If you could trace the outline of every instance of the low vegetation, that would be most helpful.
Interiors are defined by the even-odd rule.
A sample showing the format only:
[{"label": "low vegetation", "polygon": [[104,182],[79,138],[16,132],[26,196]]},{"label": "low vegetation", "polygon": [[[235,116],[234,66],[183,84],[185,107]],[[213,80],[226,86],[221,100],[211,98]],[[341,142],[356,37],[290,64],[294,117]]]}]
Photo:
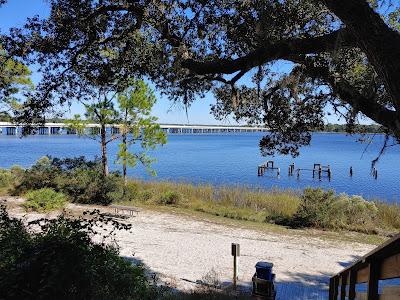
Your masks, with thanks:
[{"label": "low vegetation", "polygon": [[95,161],[88,161],[83,157],[62,159],[47,157],[47,156],[38,160],[35,165],[28,169],[16,172],[11,169],[14,179],[9,189],[12,195],[22,195],[32,190],[36,190],[45,188],[49,188],[62,193],[72,202],[88,204],[98,204],[107,205],[121,197],[123,190],[121,179],[118,173],[112,173],[107,176],[103,175],[100,161],[96,159]]},{"label": "low vegetation", "polygon": [[368,233],[377,233],[388,234],[400,230],[400,207],[396,204],[391,204],[379,201],[368,201],[359,196],[351,196],[344,194],[335,194],[334,191],[310,188],[301,191],[272,189],[266,190],[247,187],[216,187],[209,185],[197,185],[186,183],[162,182],[152,182],[136,180],[129,180],[126,185],[118,173],[112,173],[108,176],[104,176],[101,171],[101,165],[98,160],[88,161],[82,157],[70,159],[62,159],[43,157],[34,166],[25,170],[15,167],[10,170],[1,170],[0,175],[0,186],[7,186],[10,193],[14,195],[25,195],[28,199],[25,208],[40,211],[46,211],[64,206],[65,201],[89,204],[97,204],[106,205],[113,202],[151,207],[160,206],[171,206],[233,219],[250,221],[262,223],[272,223],[297,228],[308,227],[331,230],[347,230]]},{"label": "low vegetation", "polygon": [[50,188],[42,188],[42,189],[31,191],[26,194],[26,200],[23,204],[24,208],[28,211],[47,212],[53,210],[60,209],[64,207],[66,203],[66,196],[62,193],[56,192]]},{"label": "low vegetation", "polygon": [[319,188],[307,188],[302,192],[298,191],[273,189],[268,191],[243,187],[216,187],[209,185],[196,185],[185,183],[163,182],[150,182],[131,180],[129,184],[130,190],[129,196],[121,201],[126,205],[144,205],[149,207],[161,205],[172,206],[234,219],[258,222],[265,222],[297,228],[314,228],[330,230],[346,230],[374,234],[378,233],[386,235],[400,230],[400,207],[396,204],[391,204],[379,201],[368,201],[359,196],[350,196],[346,194],[336,194],[331,190],[326,191]]},{"label": "low vegetation", "polygon": [[370,233],[375,233],[378,227],[382,227],[378,218],[378,209],[375,203],[367,201],[359,196],[349,196],[345,194],[336,195],[332,190],[326,191],[319,189],[306,188],[301,198],[302,200],[296,212],[290,219],[283,221],[294,227],[311,227],[327,229],[345,229]]},{"label": "low vegetation", "polygon": [[[51,220],[42,220],[32,224],[40,227],[41,230],[31,230],[18,219],[10,218],[3,206],[0,212],[0,294],[2,299],[36,299],[39,294],[41,299],[128,299],[135,300],[158,299],[160,290],[150,284],[142,267],[133,265],[127,260],[119,256],[118,249],[105,243],[96,243],[90,238],[94,234],[99,233],[96,229],[97,225],[112,222],[92,213],[91,219],[70,219],[64,216]],[[119,229],[130,229],[121,225],[113,224]],[[106,238],[106,234],[101,233]]]},{"label": "low vegetation", "polygon": [[[37,299],[40,294],[40,299],[89,299],[142,300],[203,300],[209,299],[218,300],[233,299],[231,287],[223,288],[214,272],[210,272],[203,278],[202,283],[195,290],[180,292],[174,290],[158,281],[156,277],[150,276],[151,270],[146,270],[143,265],[133,263],[127,258],[119,256],[119,252],[113,241],[113,233],[117,230],[129,230],[131,227],[104,216],[95,211],[85,213],[85,217],[73,218],[66,215],[62,215],[55,219],[41,219],[25,225],[21,220],[9,216],[4,206],[0,206],[0,299]],[[98,243],[93,240],[93,235],[100,235],[102,243]],[[249,295],[238,295],[235,299],[250,299]],[[104,231],[105,226],[110,229]]]}]

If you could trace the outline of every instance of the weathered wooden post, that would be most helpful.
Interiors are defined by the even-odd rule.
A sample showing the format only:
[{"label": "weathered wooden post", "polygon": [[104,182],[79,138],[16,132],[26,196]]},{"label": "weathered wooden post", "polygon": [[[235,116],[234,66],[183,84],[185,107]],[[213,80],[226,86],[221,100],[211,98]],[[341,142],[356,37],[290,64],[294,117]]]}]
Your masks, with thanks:
[{"label": "weathered wooden post", "polygon": [[373,178],[376,179],[377,179],[378,173],[377,175],[377,170],[374,166],[372,173]]},{"label": "weathered wooden post", "polygon": [[318,171],[319,180],[321,180],[322,176],[322,168],[320,165]]},{"label": "weathered wooden post", "polygon": [[351,165],[350,168],[350,172],[349,170],[350,174],[350,177],[354,176],[353,175],[353,169]]},{"label": "weathered wooden post", "polygon": [[238,266],[237,257],[240,256],[240,245],[237,243],[232,243],[231,248],[231,253],[233,257],[233,286],[236,291],[237,286],[238,274]]},{"label": "weathered wooden post", "polygon": [[293,163],[289,165],[289,176],[293,176],[294,168],[294,163]]}]

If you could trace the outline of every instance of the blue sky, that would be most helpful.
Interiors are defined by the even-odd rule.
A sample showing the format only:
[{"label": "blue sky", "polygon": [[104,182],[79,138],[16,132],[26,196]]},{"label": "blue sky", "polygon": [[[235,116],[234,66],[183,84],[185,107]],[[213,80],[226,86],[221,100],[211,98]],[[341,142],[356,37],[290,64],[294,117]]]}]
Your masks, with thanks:
[{"label": "blue sky", "polygon": [[[161,123],[180,123],[203,124],[237,124],[231,120],[226,120],[222,122],[217,121],[210,113],[210,107],[215,101],[211,93],[207,94],[205,98],[196,100],[188,110],[188,116],[186,116],[185,108],[181,105],[171,103],[167,98],[160,95],[156,89],[156,93],[158,101],[152,113],[158,117]],[[48,15],[49,9],[47,1],[43,0],[7,0],[9,2],[0,9],[0,28],[2,32],[7,32],[10,27],[18,27],[23,26],[27,17],[37,15],[44,17]],[[75,103],[67,114],[83,113],[83,108]],[[290,64],[284,62],[276,64],[276,68],[282,70],[286,70],[290,68]],[[342,123],[342,121],[338,121],[336,116],[329,116],[325,121],[333,123]],[[37,81],[39,77],[35,72],[32,80]],[[247,75],[244,81],[249,80]]]}]

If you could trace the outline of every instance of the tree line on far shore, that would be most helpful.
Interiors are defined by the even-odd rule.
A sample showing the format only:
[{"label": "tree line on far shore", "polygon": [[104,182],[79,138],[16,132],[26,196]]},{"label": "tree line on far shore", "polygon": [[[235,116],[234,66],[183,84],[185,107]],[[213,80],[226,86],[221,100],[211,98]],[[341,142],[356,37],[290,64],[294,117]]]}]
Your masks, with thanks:
[{"label": "tree line on far shore", "polygon": [[[355,126],[354,132],[361,133],[385,133],[385,131],[383,127],[379,125],[375,124],[370,124],[366,125],[359,124]],[[347,124],[333,124],[329,123],[325,125],[322,131],[323,132],[335,132],[346,133],[349,131],[348,126]]]}]

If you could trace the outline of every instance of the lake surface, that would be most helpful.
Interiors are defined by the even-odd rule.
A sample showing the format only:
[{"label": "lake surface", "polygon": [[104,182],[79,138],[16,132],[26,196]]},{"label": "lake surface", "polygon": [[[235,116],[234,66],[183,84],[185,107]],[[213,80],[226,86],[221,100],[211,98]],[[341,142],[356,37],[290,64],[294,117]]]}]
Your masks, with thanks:
[{"label": "lake surface", "polygon": [[[167,144],[150,154],[158,160],[153,166],[157,173],[157,177],[148,176],[143,167],[139,166],[128,171],[129,176],[155,180],[168,180],[198,183],[209,183],[215,185],[249,185],[264,188],[274,187],[300,189],[310,186],[328,188],[332,188],[338,192],[345,192],[349,194],[359,194],[369,199],[378,198],[389,201],[400,201],[400,147],[391,147],[381,158],[377,166],[379,178],[375,179],[371,176],[371,162],[378,154],[383,142],[383,136],[377,136],[364,154],[366,144],[356,142],[357,137],[340,134],[334,134],[324,133],[314,134],[311,146],[303,148],[299,157],[294,159],[287,156],[261,157],[258,145],[262,133],[242,133],[244,134],[182,135],[169,135]],[[0,136],[0,167],[7,168],[16,165],[28,167],[41,157],[47,154],[57,157],[71,157],[84,155],[90,159],[100,154],[100,145],[93,140],[71,136],[38,136],[23,138],[12,136]],[[330,182],[325,178],[321,180],[312,178],[312,172],[302,172],[298,180],[296,176],[288,177],[288,167],[293,161],[296,168],[312,168],[314,163],[330,164],[332,171],[332,178]],[[276,172],[268,172],[262,177],[257,177],[257,165],[271,159],[275,161],[276,166],[281,167],[281,176],[277,177]],[[110,169],[120,169],[119,165],[113,164],[118,148],[118,143],[111,143],[109,147]],[[353,177],[349,176],[349,167],[353,167]]]}]

